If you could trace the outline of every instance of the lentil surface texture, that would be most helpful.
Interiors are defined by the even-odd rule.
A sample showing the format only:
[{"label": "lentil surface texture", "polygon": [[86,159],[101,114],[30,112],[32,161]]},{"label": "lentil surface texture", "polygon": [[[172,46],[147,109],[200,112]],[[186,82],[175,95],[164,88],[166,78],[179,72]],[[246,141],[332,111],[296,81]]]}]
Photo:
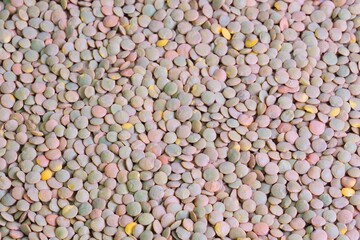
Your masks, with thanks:
[{"label": "lentil surface texture", "polygon": [[359,75],[360,49],[360,0],[354,0],[106,0],[2,0],[0,4],[0,238],[4,240],[133,240],[204,240],[209,239],[360,240],[360,79]]}]

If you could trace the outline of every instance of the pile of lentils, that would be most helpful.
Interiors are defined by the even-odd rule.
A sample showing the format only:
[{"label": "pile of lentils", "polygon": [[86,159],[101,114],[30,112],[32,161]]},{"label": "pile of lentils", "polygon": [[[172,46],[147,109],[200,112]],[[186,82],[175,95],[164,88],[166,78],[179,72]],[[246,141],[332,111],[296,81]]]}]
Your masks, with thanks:
[{"label": "pile of lentils", "polygon": [[21,239],[26,240],[204,240],[208,239],[355,240],[360,239],[360,7],[359,0],[108,0],[1,0],[0,5],[0,233],[3,240]]}]

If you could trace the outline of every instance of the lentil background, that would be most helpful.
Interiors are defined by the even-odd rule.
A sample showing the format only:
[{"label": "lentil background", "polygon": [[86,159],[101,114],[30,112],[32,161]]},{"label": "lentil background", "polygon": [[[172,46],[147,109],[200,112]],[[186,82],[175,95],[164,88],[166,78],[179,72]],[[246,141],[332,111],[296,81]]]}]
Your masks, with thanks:
[{"label": "lentil background", "polygon": [[2,0],[0,4],[0,233],[2,239],[54,240],[58,239],[91,240],[209,239],[360,240],[360,146],[360,80],[359,76],[360,46],[360,0],[311,1],[297,0],[270,1],[264,0],[90,0]]}]

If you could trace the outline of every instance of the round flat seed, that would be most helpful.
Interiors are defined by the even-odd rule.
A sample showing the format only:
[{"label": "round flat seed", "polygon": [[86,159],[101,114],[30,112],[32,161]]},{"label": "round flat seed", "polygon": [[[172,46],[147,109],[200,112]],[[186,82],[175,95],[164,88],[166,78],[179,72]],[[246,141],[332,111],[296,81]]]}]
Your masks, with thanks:
[{"label": "round flat seed", "polygon": [[96,218],[90,222],[90,227],[93,231],[98,232],[102,231],[105,227],[105,220],[103,218],[97,217],[99,218]]},{"label": "round flat seed", "polygon": [[0,42],[4,44],[7,43],[9,43],[10,42],[12,37],[11,36],[11,32],[8,30],[4,29],[0,29]]},{"label": "round flat seed", "polygon": [[109,15],[111,16],[106,16],[103,21],[104,26],[109,28],[114,27],[118,24],[119,20],[119,17],[114,15]]},{"label": "round flat seed", "polygon": [[11,186],[11,181],[5,174],[1,172],[0,175],[0,189],[5,190],[9,189]]}]

